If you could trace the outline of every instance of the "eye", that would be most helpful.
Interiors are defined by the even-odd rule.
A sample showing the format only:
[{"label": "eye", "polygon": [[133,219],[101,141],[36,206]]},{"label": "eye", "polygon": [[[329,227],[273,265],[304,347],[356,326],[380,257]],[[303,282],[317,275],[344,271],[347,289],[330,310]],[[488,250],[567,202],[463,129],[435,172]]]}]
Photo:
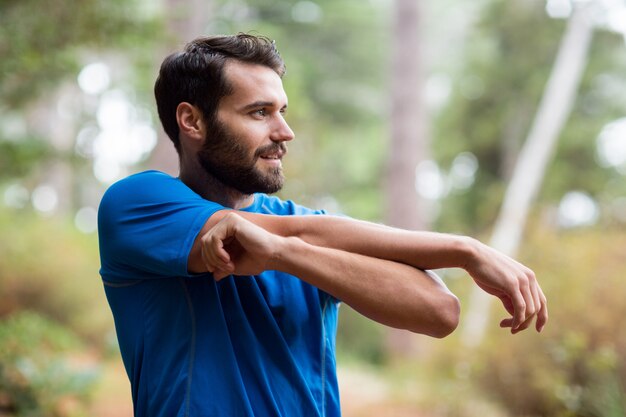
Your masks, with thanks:
[{"label": "eye", "polygon": [[267,110],[264,108],[260,108],[262,109],[258,109],[251,112],[252,115],[256,117],[261,118],[265,117],[267,114]]}]

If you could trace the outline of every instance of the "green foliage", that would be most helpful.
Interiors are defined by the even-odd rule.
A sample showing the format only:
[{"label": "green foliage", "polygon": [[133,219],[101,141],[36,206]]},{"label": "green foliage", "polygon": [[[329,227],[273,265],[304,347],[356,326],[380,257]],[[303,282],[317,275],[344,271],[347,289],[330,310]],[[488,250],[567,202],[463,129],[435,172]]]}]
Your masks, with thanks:
[{"label": "green foliage", "polygon": [[[445,169],[459,152],[470,151],[477,157],[480,166],[474,187],[462,194],[453,194],[444,202],[440,225],[446,229],[461,230],[474,234],[486,229],[497,214],[509,176],[514,166],[517,155],[529,130],[555,58],[565,27],[564,20],[550,19],[545,12],[545,0],[522,0],[510,1],[496,0],[488,3],[475,29],[469,33],[465,63],[455,78],[451,100],[435,121],[433,147],[438,159]],[[596,165],[595,139],[606,123],[623,116],[626,101],[610,91],[626,82],[624,75],[624,40],[617,34],[596,30],[578,97],[568,122],[560,136],[556,157],[549,167],[540,197],[541,202],[553,202],[572,189],[582,190],[598,197],[615,173]],[[586,175],[578,175],[582,170]]]},{"label": "green foliage", "polygon": [[[118,0],[50,1],[44,4],[35,0],[14,1],[6,0],[0,2],[0,112],[0,178],[23,178],[32,175],[33,168],[58,157],[71,159],[71,155],[60,155],[53,142],[51,132],[59,129],[51,124],[64,123],[62,135],[69,136],[77,134],[72,131],[79,119],[84,116],[75,105],[73,121],[35,106],[54,108],[60,104],[53,101],[64,82],[77,76],[80,68],[98,56],[117,56],[134,67],[135,72],[145,71],[146,61],[152,63],[152,51],[160,40],[159,22],[151,15],[146,16],[140,9],[142,2]],[[138,81],[147,78],[137,76]]]},{"label": "green foliage", "polygon": [[365,362],[369,364],[380,365],[384,364],[387,358],[385,339],[385,328],[381,325],[370,320],[361,315],[346,305],[342,305],[340,310],[338,331],[337,332],[337,352],[340,362]]},{"label": "green foliage", "polygon": [[[471,350],[464,346],[458,331],[443,340],[420,339],[422,354],[411,359],[385,361],[379,372],[393,387],[393,396],[397,402],[415,404],[427,414],[442,417],[618,417],[626,415],[626,329],[622,323],[626,310],[623,300],[626,292],[626,266],[623,255],[626,242],[626,230],[615,227],[562,232],[534,223],[520,260],[534,269],[548,299],[551,320],[542,333],[538,334],[531,328],[514,336],[496,324],[505,314],[501,305],[494,301],[487,340],[479,347]],[[464,307],[473,283],[464,273],[463,277],[451,278],[450,286],[459,297],[462,305],[461,327],[465,322]]]},{"label": "green foliage", "polygon": [[36,0],[12,1],[7,0],[0,2],[0,90],[3,105],[12,108],[21,108],[27,103],[45,92],[55,88],[62,79],[77,72],[80,65],[84,47],[103,50],[118,46],[131,46],[140,42],[144,45],[149,42],[156,29],[154,21],[141,19],[137,2],[120,1],[84,0],[77,2],[55,0],[46,2],[45,6]]},{"label": "green foliage", "polygon": [[51,154],[52,152],[49,146],[44,141],[33,138],[29,138],[22,140],[3,140],[4,138],[0,137],[0,164],[3,168],[0,173],[0,177],[12,178],[25,176],[41,161],[43,157]]},{"label": "green foliage", "polygon": [[576,417],[618,417],[626,413],[626,333],[620,322],[626,313],[623,295],[626,290],[626,283],[623,278],[626,270],[623,260],[623,248],[626,243],[626,235],[621,230],[559,233],[543,229],[535,231],[524,255],[525,261],[534,267],[542,283],[550,304],[550,321],[543,334],[528,334],[509,337],[492,334],[489,341],[480,351],[480,360],[475,362],[474,375],[487,395],[511,411],[512,415],[527,416]]},{"label": "green foliage", "polygon": [[69,330],[48,319],[30,311],[22,311],[0,321],[0,392],[5,410],[11,410],[11,415],[27,417],[52,416],[86,416],[85,409],[79,404],[86,401],[98,375],[96,367],[82,365],[72,355],[83,348],[79,339]]},{"label": "green foliage", "polygon": [[97,242],[94,235],[84,235],[75,230],[73,226],[59,219],[42,218],[27,209],[21,212],[10,210],[0,209],[0,254],[0,317],[23,309],[30,310],[51,318],[67,326],[80,335],[100,344],[104,343],[107,336],[112,330],[112,321],[103,291],[98,271],[99,260],[97,250]]}]

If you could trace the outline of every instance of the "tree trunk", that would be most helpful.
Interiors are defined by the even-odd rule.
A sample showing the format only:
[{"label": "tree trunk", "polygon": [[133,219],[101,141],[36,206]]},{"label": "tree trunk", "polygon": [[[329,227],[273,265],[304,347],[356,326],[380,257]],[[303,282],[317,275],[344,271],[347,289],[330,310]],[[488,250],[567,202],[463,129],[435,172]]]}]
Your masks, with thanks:
[{"label": "tree trunk", "polygon": [[[416,168],[419,162],[428,158],[428,141],[426,135],[426,113],[423,98],[423,66],[420,30],[421,26],[422,2],[414,0],[395,0],[395,20],[394,25],[391,76],[391,140],[387,165],[386,192],[386,223],[393,226],[409,229],[428,229],[428,224],[424,202],[416,192],[415,183]],[[413,337],[410,333],[389,328],[388,346],[393,353],[406,354],[411,353]]]},{"label": "tree trunk", "polygon": [[[586,15],[584,6],[575,9],[569,20],[566,30],[561,42],[557,56],[528,136],[521,151],[509,185],[490,241],[490,245],[511,256],[515,256],[520,243],[530,207],[539,190],[547,168],[553,155],[560,133],[568,118],[573,106],[586,63],[593,32],[593,26]],[[471,296],[462,336],[464,344],[470,347],[478,345],[482,341],[489,317],[489,308],[492,298],[475,286]]]}]

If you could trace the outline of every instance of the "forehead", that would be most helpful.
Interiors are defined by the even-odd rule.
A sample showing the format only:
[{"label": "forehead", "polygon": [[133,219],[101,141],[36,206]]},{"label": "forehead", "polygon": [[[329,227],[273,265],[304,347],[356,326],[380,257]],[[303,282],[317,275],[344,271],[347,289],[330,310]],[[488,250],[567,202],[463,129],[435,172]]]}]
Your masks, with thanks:
[{"label": "forehead", "polygon": [[282,84],[282,80],[276,72],[268,67],[261,65],[240,62],[231,60],[226,63],[224,67],[224,72],[233,92],[229,95],[222,98],[220,105],[240,107],[256,102],[264,102],[273,103],[282,108],[287,102],[287,97]]}]

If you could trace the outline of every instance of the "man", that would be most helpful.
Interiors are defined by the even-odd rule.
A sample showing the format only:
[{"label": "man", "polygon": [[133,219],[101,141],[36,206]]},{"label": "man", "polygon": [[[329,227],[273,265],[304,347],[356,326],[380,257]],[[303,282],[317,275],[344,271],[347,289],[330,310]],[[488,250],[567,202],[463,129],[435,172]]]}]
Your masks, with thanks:
[{"label": "man", "polygon": [[272,42],[264,38],[241,34],[197,39],[164,60],[155,87],[158,112],[165,130],[174,143],[180,159],[180,176],[176,178],[154,171],[135,174],[109,187],[99,209],[99,232],[103,281],[114,318],[123,360],[131,383],[135,416],[340,416],[334,350],[339,299],[379,323],[441,338],[454,331],[459,319],[459,301],[428,268],[459,267],[466,269],[480,287],[500,298],[511,316],[500,323],[515,333],[527,328],[535,318],[538,332],[547,322],[546,300],[531,270],[471,238],[432,233],[408,231],[327,215],[269,196],[284,185],[281,162],[294,135],[284,118],[288,100],[281,83],[284,65]]}]

